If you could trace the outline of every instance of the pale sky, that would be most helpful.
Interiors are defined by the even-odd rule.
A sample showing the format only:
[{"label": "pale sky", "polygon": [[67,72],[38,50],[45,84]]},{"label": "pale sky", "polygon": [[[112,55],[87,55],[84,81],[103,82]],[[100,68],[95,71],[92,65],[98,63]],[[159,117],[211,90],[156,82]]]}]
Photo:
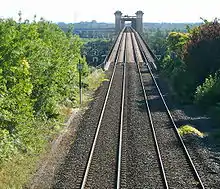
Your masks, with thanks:
[{"label": "pale sky", "polygon": [[144,22],[200,22],[200,16],[208,20],[213,20],[215,17],[220,18],[220,0],[150,0],[78,0],[1,0],[0,5],[0,18],[12,17],[17,20],[18,18],[17,13],[21,10],[23,18],[32,20],[35,13],[38,19],[41,17],[45,18],[47,20],[55,22],[64,22],[69,23],[75,22],[96,20],[99,22],[114,22],[114,12],[119,9],[123,14],[134,15],[136,11],[141,10],[145,13],[143,17]]}]

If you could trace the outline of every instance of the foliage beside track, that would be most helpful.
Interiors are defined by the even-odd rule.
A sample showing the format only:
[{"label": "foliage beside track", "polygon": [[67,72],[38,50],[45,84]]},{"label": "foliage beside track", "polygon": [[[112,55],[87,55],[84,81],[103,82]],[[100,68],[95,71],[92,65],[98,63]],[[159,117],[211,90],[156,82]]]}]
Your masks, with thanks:
[{"label": "foliage beside track", "polygon": [[220,24],[216,18],[213,22],[209,22],[205,20],[203,24],[197,27],[190,29],[188,28],[188,33],[172,32],[170,33],[166,40],[167,48],[165,56],[161,59],[159,67],[160,67],[160,72],[168,77],[179,99],[185,103],[195,103],[200,106],[201,106],[206,110],[212,109],[212,115],[215,114],[219,117],[220,113],[220,107],[219,109],[220,99],[220,79],[219,75],[220,65]]},{"label": "foliage beside track", "polygon": [[[87,64],[84,58],[81,58],[81,50],[83,43],[81,39],[77,36],[73,36],[72,32],[64,33],[57,25],[42,19],[38,22],[34,21],[30,23],[28,20],[18,23],[11,19],[0,19],[0,166],[0,185],[9,187],[6,182],[12,183],[13,178],[17,178],[18,183],[12,187],[20,188],[22,183],[26,178],[19,182],[19,177],[22,173],[18,173],[10,174],[14,171],[6,169],[10,162],[17,162],[18,169],[25,168],[21,162],[28,160],[32,166],[31,160],[35,161],[36,157],[43,152],[48,143],[53,140],[56,133],[62,128],[65,117],[63,114],[63,108],[73,108],[78,106],[78,77],[77,64],[80,58],[83,65],[82,75],[85,81],[84,90],[93,90],[98,86],[93,86],[87,78],[93,74]],[[96,71],[95,76],[101,81],[104,77],[103,72]],[[6,175],[11,175],[12,180],[4,178]],[[31,170],[27,167],[25,174],[29,174]]]},{"label": "foliage beside track", "polygon": [[204,137],[204,133],[201,132],[197,129],[192,126],[188,125],[184,125],[178,128],[179,135],[180,134],[182,136],[190,134],[195,135],[199,137]]},{"label": "foliage beside track", "polygon": [[88,64],[93,66],[97,66],[104,62],[104,60],[109,51],[111,46],[112,46],[113,42],[112,40],[102,39],[93,39],[83,38],[84,45],[82,50],[84,53],[86,57],[87,62]]}]

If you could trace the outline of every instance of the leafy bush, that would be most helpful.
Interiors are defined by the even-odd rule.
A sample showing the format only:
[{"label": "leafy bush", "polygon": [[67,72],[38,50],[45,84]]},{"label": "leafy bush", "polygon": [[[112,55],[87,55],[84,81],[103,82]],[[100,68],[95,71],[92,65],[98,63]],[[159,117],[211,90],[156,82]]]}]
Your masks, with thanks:
[{"label": "leafy bush", "polygon": [[[190,29],[188,27],[188,33],[171,32],[167,39],[167,45],[168,47],[165,56],[160,63],[161,72],[168,76],[173,86],[181,100],[191,103],[194,99],[194,94],[198,86],[203,84],[206,78],[210,75],[214,75],[220,68],[220,25],[215,19],[213,22],[206,22],[200,26]],[[197,101],[199,97],[197,94]],[[198,90],[202,90],[199,87]]]},{"label": "leafy bush", "polygon": [[[60,115],[60,107],[67,101],[71,101],[74,105],[78,90],[78,77],[77,64],[81,56],[81,48],[83,44],[78,36],[74,36],[69,33],[65,34],[57,25],[46,21],[42,19],[38,22],[33,21],[32,24],[26,21],[23,23],[18,23],[11,19],[1,19],[0,22],[0,141],[0,163],[10,158],[14,153],[36,153],[40,152],[46,141],[50,141],[53,134],[61,125],[63,119]],[[88,72],[88,66],[83,58],[80,63],[84,64],[83,71],[83,76],[87,78]]]},{"label": "leafy bush", "polygon": [[220,23],[218,23],[216,19],[212,22],[207,22],[204,24],[192,30],[190,39],[185,47],[184,58],[185,59],[183,59],[186,64],[186,70],[188,74],[192,78],[193,82],[193,84],[191,87],[190,92],[193,93],[195,92],[197,86],[202,84],[209,75],[214,75],[220,68]]},{"label": "leafy bush", "polygon": [[179,98],[181,99],[185,99],[187,91],[185,90],[187,86],[191,81],[189,77],[187,77],[187,73],[185,72],[186,66],[184,61],[183,60],[183,53],[184,45],[188,42],[189,38],[189,34],[182,33],[178,32],[171,32],[168,36],[166,40],[167,48],[165,55],[160,62],[160,71],[168,77],[172,85],[178,94]]},{"label": "leafy bush", "polygon": [[172,32],[170,32],[167,39],[167,44],[170,52],[174,52],[178,57],[182,58],[184,47],[185,44],[189,41],[190,37],[189,33]]},{"label": "leafy bush", "polygon": [[166,40],[167,48],[167,50],[165,55],[160,63],[160,67],[162,68],[162,71],[165,71],[167,75],[171,78],[173,78],[177,75],[180,70],[180,72],[184,71],[185,65],[183,61],[182,60],[182,54],[184,46],[187,42],[189,40],[189,36],[190,35],[177,32],[171,32],[168,36]]},{"label": "leafy bush", "polygon": [[100,70],[91,72],[86,62],[85,58],[81,58],[81,54],[83,43],[81,39],[77,36],[73,36],[71,32],[64,33],[57,25],[42,19],[38,22],[34,21],[31,23],[28,21],[18,23],[11,19],[0,19],[0,166],[0,185],[4,188],[21,188],[27,180],[29,175],[33,172],[36,166],[36,161],[42,152],[44,152],[49,142],[51,142],[63,126],[64,119],[66,115],[71,113],[72,108],[78,106],[78,74],[77,65],[79,61],[83,64],[82,77],[83,75],[83,86],[85,91],[95,90],[104,78],[104,73]]},{"label": "leafy bush", "polygon": [[216,74],[214,77],[210,75],[209,77],[205,79],[205,82],[201,85],[197,87],[195,94],[195,102],[200,105],[204,107],[212,106],[216,104],[218,102],[220,102],[220,80]]}]

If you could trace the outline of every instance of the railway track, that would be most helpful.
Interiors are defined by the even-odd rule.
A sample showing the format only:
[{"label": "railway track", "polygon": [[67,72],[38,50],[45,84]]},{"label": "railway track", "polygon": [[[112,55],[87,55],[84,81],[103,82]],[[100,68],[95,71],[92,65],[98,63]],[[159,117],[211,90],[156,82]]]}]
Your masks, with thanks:
[{"label": "railway track", "polygon": [[[124,108],[125,104],[126,82],[126,42],[127,34],[125,31],[120,37],[120,42],[115,42],[118,46],[117,53],[115,50],[116,57],[114,66],[111,78],[109,84],[105,99],[99,119],[96,131],[85,170],[80,188],[120,188],[122,183],[122,168],[125,158],[122,157],[123,153],[122,147],[124,143],[123,140],[124,127],[123,129],[124,121]],[[96,182],[101,179],[99,178],[103,178],[101,182]]]},{"label": "railway track", "polygon": [[[178,132],[177,127],[174,121],[166,103],[152,71],[150,64],[154,66],[154,63],[150,57],[150,53],[148,53],[146,48],[143,47],[143,42],[141,38],[137,36],[138,34],[133,30],[132,30],[134,34],[132,40],[133,38],[133,49],[136,56],[136,60],[137,68],[139,75],[148,115],[156,150],[160,167],[164,188],[204,188],[204,185],[199,175],[183,141]],[[145,66],[142,65],[140,69],[140,61],[141,63],[138,51],[140,51]],[[164,111],[163,115],[163,119],[161,119],[161,113],[159,116],[156,112],[158,111]],[[154,94],[149,96],[148,93]],[[155,100],[155,97],[160,98]],[[154,110],[151,109],[154,107]]]},{"label": "railway track", "polygon": [[[111,62],[113,62],[114,57],[116,57],[113,71],[108,90],[106,94],[105,100],[90,153],[85,172],[81,185],[81,188],[90,188],[99,187],[104,188],[109,187],[118,189],[122,187],[126,188],[126,173],[122,171],[126,166],[126,143],[123,142],[126,126],[124,126],[125,119],[124,112],[126,88],[126,64],[136,64],[136,68],[138,72],[141,86],[142,88],[144,100],[146,106],[148,122],[152,133],[152,137],[157,157],[158,168],[160,172],[161,183],[163,188],[204,188],[202,181],[182,140],[178,133],[177,128],[154,76],[151,67],[156,68],[152,58],[140,36],[131,28],[125,28],[123,32],[118,36],[120,37],[116,43],[116,47],[114,47],[110,56]],[[110,143],[115,147],[112,147],[114,156],[108,157],[114,159],[114,168],[108,172],[110,164],[108,164],[101,157],[106,157],[106,155],[102,156],[103,146],[106,145],[104,149],[108,151],[110,144],[103,142],[105,134],[108,135],[109,133],[102,133],[101,130],[106,130],[104,122],[106,118],[112,114],[104,112],[111,109],[106,107],[112,97],[110,94],[112,89],[120,91],[114,99],[118,104],[117,116],[113,118],[115,124],[111,129],[116,131],[114,138],[114,142]],[[156,106],[161,107],[157,110],[163,109],[163,119],[159,118],[155,110],[152,113],[152,107]],[[159,98],[156,103],[151,99],[153,95],[149,96],[148,93],[152,93]],[[114,85],[118,87],[112,87],[113,83],[116,82],[115,77],[122,81],[120,85]],[[101,186],[96,184],[101,175],[103,179]],[[100,168],[105,171],[100,174]],[[108,179],[104,182],[106,175]],[[148,81],[147,85],[144,81]]]},{"label": "railway track", "polygon": [[[153,57],[139,35],[132,28],[126,27],[118,36],[118,38],[108,57],[108,64],[112,65],[112,73],[106,89],[106,94],[100,93],[104,96],[102,105],[94,108],[99,110],[94,114],[95,109],[90,112],[95,118],[88,117],[84,124],[85,128],[81,139],[75,142],[75,145],[72,151],[74,155],[71,154],[65,166],[68,173],[60,174],[55,188],[127,188],[205,188],[187,150],[182,140],[177,131],[177,128],[173,120],[156,80],[152,70],[156,68]],[[77,150],[81,148],[81,155]]]}]

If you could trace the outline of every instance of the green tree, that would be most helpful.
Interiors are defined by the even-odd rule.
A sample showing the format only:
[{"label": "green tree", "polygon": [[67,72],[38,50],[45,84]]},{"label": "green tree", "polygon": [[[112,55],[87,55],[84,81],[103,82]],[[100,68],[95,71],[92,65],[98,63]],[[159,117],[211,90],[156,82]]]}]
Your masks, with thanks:
[{"label": "green tree", "polygon": [[45,141],[49,140],[50,136],[62,120],[59,110],[61,106],[70,101],[73,107],[76,103],[78,83],[78,77],[77,64],[80,58],[84,66],[83,75],[87,76],[89,70],[85,60],[81,58],[81,49],[83,44],[80,38],[69,33],[65,34],[57,25],[42,19],[38,22],[35,21],[31,23],[28,21],[22,22],[21,13],[20,18],[18,23],[11,19],[0,19],[0,112],[0,153],[1,151],[0,162],[11,157],[14,153],[21,152],[38,152],[41,148]]}]

